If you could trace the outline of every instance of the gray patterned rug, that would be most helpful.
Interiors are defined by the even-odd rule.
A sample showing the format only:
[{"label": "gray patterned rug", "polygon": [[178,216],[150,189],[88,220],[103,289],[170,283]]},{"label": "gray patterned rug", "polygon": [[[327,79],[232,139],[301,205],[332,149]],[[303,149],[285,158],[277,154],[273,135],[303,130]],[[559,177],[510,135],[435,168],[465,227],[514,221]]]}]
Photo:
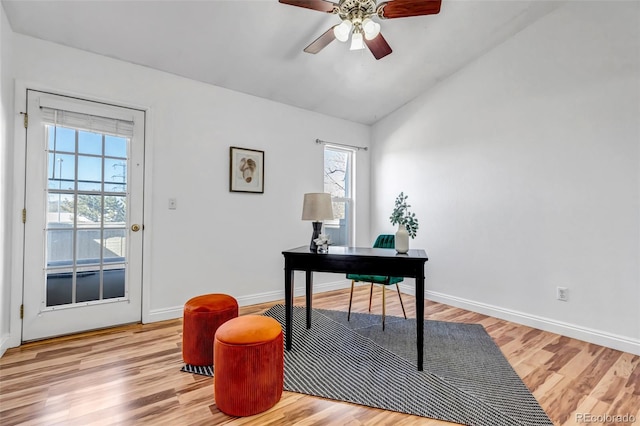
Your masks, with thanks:
[{"label": "gray patterned rug", "polygon": [[[550,420],[481,325],[425,320],[424,371],[417,371],[415,343],[415,320],[392,317],[386,317],[386,331],[382,331],[380,315],[352,313],[349,323],[345,311],[314,310],[311,331],[305,328],[305,307],[294,307],[292,351],[285,351],[285,390],[467,425],[514,426],[553,425]],[[285,307],[278,304],[263,314],[273,317],[285,326]],[[196,372],[189,366],[184,366],[183,371],[212,375],[211,368]]]}]

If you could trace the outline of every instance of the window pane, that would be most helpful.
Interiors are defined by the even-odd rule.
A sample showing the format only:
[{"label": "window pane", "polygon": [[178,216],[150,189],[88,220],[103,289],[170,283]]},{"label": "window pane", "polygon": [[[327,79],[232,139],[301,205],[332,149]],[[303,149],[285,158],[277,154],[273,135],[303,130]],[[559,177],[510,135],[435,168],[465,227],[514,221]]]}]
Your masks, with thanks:
[{"label": "window pane", "polygon": [[54,152],[49,152],[48,161],[48,189],[69,190],[74,190],[75,172],[75,156],[71,154],[62,154]]},{"label": "window pane", "polygon": [[126,161],[118,159],[109,158],[105,158],[105,183],[104,192],[126,192],[127,173],[126,166]]},{"label": "window pane", "polygon": [[328,235],[333,245],[340,245],[342,246],[349,245],[349,224],[348,220],[349,216],[349,207],[350,203],[342,201],[344,202],[333,202],[334,220],[328,221],[324,221],[324,233]]},{"label": "window pane", "polygon": [[126,229],[104,229],[104,236],[103,244],[104,248],[103,255],[105,262],[114,261],[122,261],[126,256]]},{"label": "window pane", "polygon": [[101,271],[98,269],[91,269],[87,270],[78,270],[76,276],[76,302],[85,302],[97,300],[100,300],[100,283]]},{"label": "window pane", "polygon": [[100,226],[102,219],[102,195],[90,195],[82,194],[78,195],[77,216],[77,227],[91,227]]},{"label": "window pane", "polygon": [[105,135],[105,156],[127,158],[127,139],[125,138]]},{"label": "window pane", "polygon": [[105,196],[104,201],[105,201],[104,210],[104,222],[105,226],[112,225],[124,225],[126,220],[126,196]]},{"label": "window pane", "polygon": [[99,157],[82,156],[78,155],[78,191],[102,191],[102,159]]},{"label": "window pane", "polygon": [[54,306],[72,303],[72,287],[73,275],[72,270],[54,270],[47,273],[46,290],[46,306]]},{"label": "window pane", "polygon": [[102,155],[102,136],[101,134],[83,131],[78,131],[78,153],[87,154]]},{"label": "window pane", "polygon": [[125,273],[124,265],[111,269],[105,269],[103,272],[103,299],[117,298],[125,296]]},{"label": "window pane", "polygon": [[344,198],[350,196],[350,192],[348,189],[349,181],[348,183],[349,164],[350,152],[337,150],[325,149],[324,174],[324,192],[328,192],[335,198]]},{"label": "window pane", "polygon": [[58,152],[63,151],[73,153],[75,152],[75,130],[63,127],[47,126],[48,142],[49,150]]},{"label": "window pane", "polygon": [[88,264],[95,264],[100,263],[101,257],[101,229],[85,229],[77,231],[77,248],[76,253],[77,259],[77,263],[85,265]]},{"label": "window pane", "polygon": [[353,179],[352,181],[354,152],[350,150],[337,148],[329,146],[325,146],[324,155],[324,192],[331,193],[333,204],[334,220],[324,222],[324,232],[329,235],[333,245],[343,245],[347,246],[352,244],[352,236],[354,227],[352,210],[353,206],[352,191],[353,193]]},{"label": "window pane", "polygon": [[47,228],[56,227],[54,228],[67,227],[72,227],[74,223],[74,194],[62,194],[49,191],[48,196]]},{"label": "window pane", "polygon": [[47,249],[46,256],[47,266],[56,266],[71,265],[73,262],[73,230],[49,230],[47,233]]}]

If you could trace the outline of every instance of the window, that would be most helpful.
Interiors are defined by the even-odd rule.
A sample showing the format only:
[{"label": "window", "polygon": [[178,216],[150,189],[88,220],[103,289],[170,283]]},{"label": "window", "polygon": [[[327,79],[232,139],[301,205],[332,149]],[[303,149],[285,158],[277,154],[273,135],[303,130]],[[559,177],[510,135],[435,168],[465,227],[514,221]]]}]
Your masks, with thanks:
[{"label": "window", "polygon": [[334,221],[324,221],[324,233],[328,234],[334,245],[348,246],[353,245],[355,231],[354,216],[354,203],[355,185],[354,180],[355,172],[355,151],[325,144],[324,151],[324,192],[331,194],[333,203]]},{"label": "window", "polygon": [[42,113],[48,150],[47,187],[48,206],[46,228],[46,307],[126,297],[125,288],[127,197],[127,171],[128,149],[133,123],[42,107]]}]

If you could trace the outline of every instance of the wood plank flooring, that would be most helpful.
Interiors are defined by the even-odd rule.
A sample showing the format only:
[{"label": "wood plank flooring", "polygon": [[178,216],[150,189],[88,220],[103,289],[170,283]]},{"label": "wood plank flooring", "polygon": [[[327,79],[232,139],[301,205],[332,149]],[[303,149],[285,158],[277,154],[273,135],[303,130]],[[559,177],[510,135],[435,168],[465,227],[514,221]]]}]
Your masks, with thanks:
[{"label": "wood plank flooring", "polygon": [[[27,344],[8,351],[0,360],[0,424],[5,425],[250,425],[445,425],[449,423],[293,393],[284,392],[281,401],[267,412],[247,418],[233,418],[219,412],[214,402],[212,379],[180,372],[182,320],[172,320],[148,325],[132,325]],[[555,425],[594,424],[623,425],[626,416],[640,426],[640,357],[426,300],[425,313],[427,319],[483,324]],[[348,289],[314,295],[314,307],[343,310],[348,308]],[[353,312],[366,312],[368,307],[368,285],[355,287]],[[402,316],[397,294],[388,292],[387,297],[387,315]],[[277,302],[241,307],[241,314],[262,313]],[[381,313],[380,288],[375,287],[372,313]],[[407,316],[415,316],[414,297],[404,295]],[[296,298],[295,305],[304,306],[303,298]]]}]

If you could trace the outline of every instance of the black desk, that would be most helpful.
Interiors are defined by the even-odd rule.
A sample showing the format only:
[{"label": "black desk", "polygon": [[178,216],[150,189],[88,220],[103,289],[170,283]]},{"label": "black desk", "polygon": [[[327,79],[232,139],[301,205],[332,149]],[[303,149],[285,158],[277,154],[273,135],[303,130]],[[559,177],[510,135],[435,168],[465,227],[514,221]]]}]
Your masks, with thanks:
[{"label": "black desk", "polygon": [[328,254],[322,254],[311,252],[308,245],[294,249],[283,251],[285,263],[286,350],[291,350],[292,342],[292,327],[294,276],[294,270],[306,271],[306,328],[311,329],[311,320],[313,281],[312,272],[347,273],[366,274],[415,278],[415,284],[418,370],[423,371],[424,309],[424,265],[428,259],[424,250],[411,250],[406,254],[397,254],[394,249],[347,247],[331,246]]}]

